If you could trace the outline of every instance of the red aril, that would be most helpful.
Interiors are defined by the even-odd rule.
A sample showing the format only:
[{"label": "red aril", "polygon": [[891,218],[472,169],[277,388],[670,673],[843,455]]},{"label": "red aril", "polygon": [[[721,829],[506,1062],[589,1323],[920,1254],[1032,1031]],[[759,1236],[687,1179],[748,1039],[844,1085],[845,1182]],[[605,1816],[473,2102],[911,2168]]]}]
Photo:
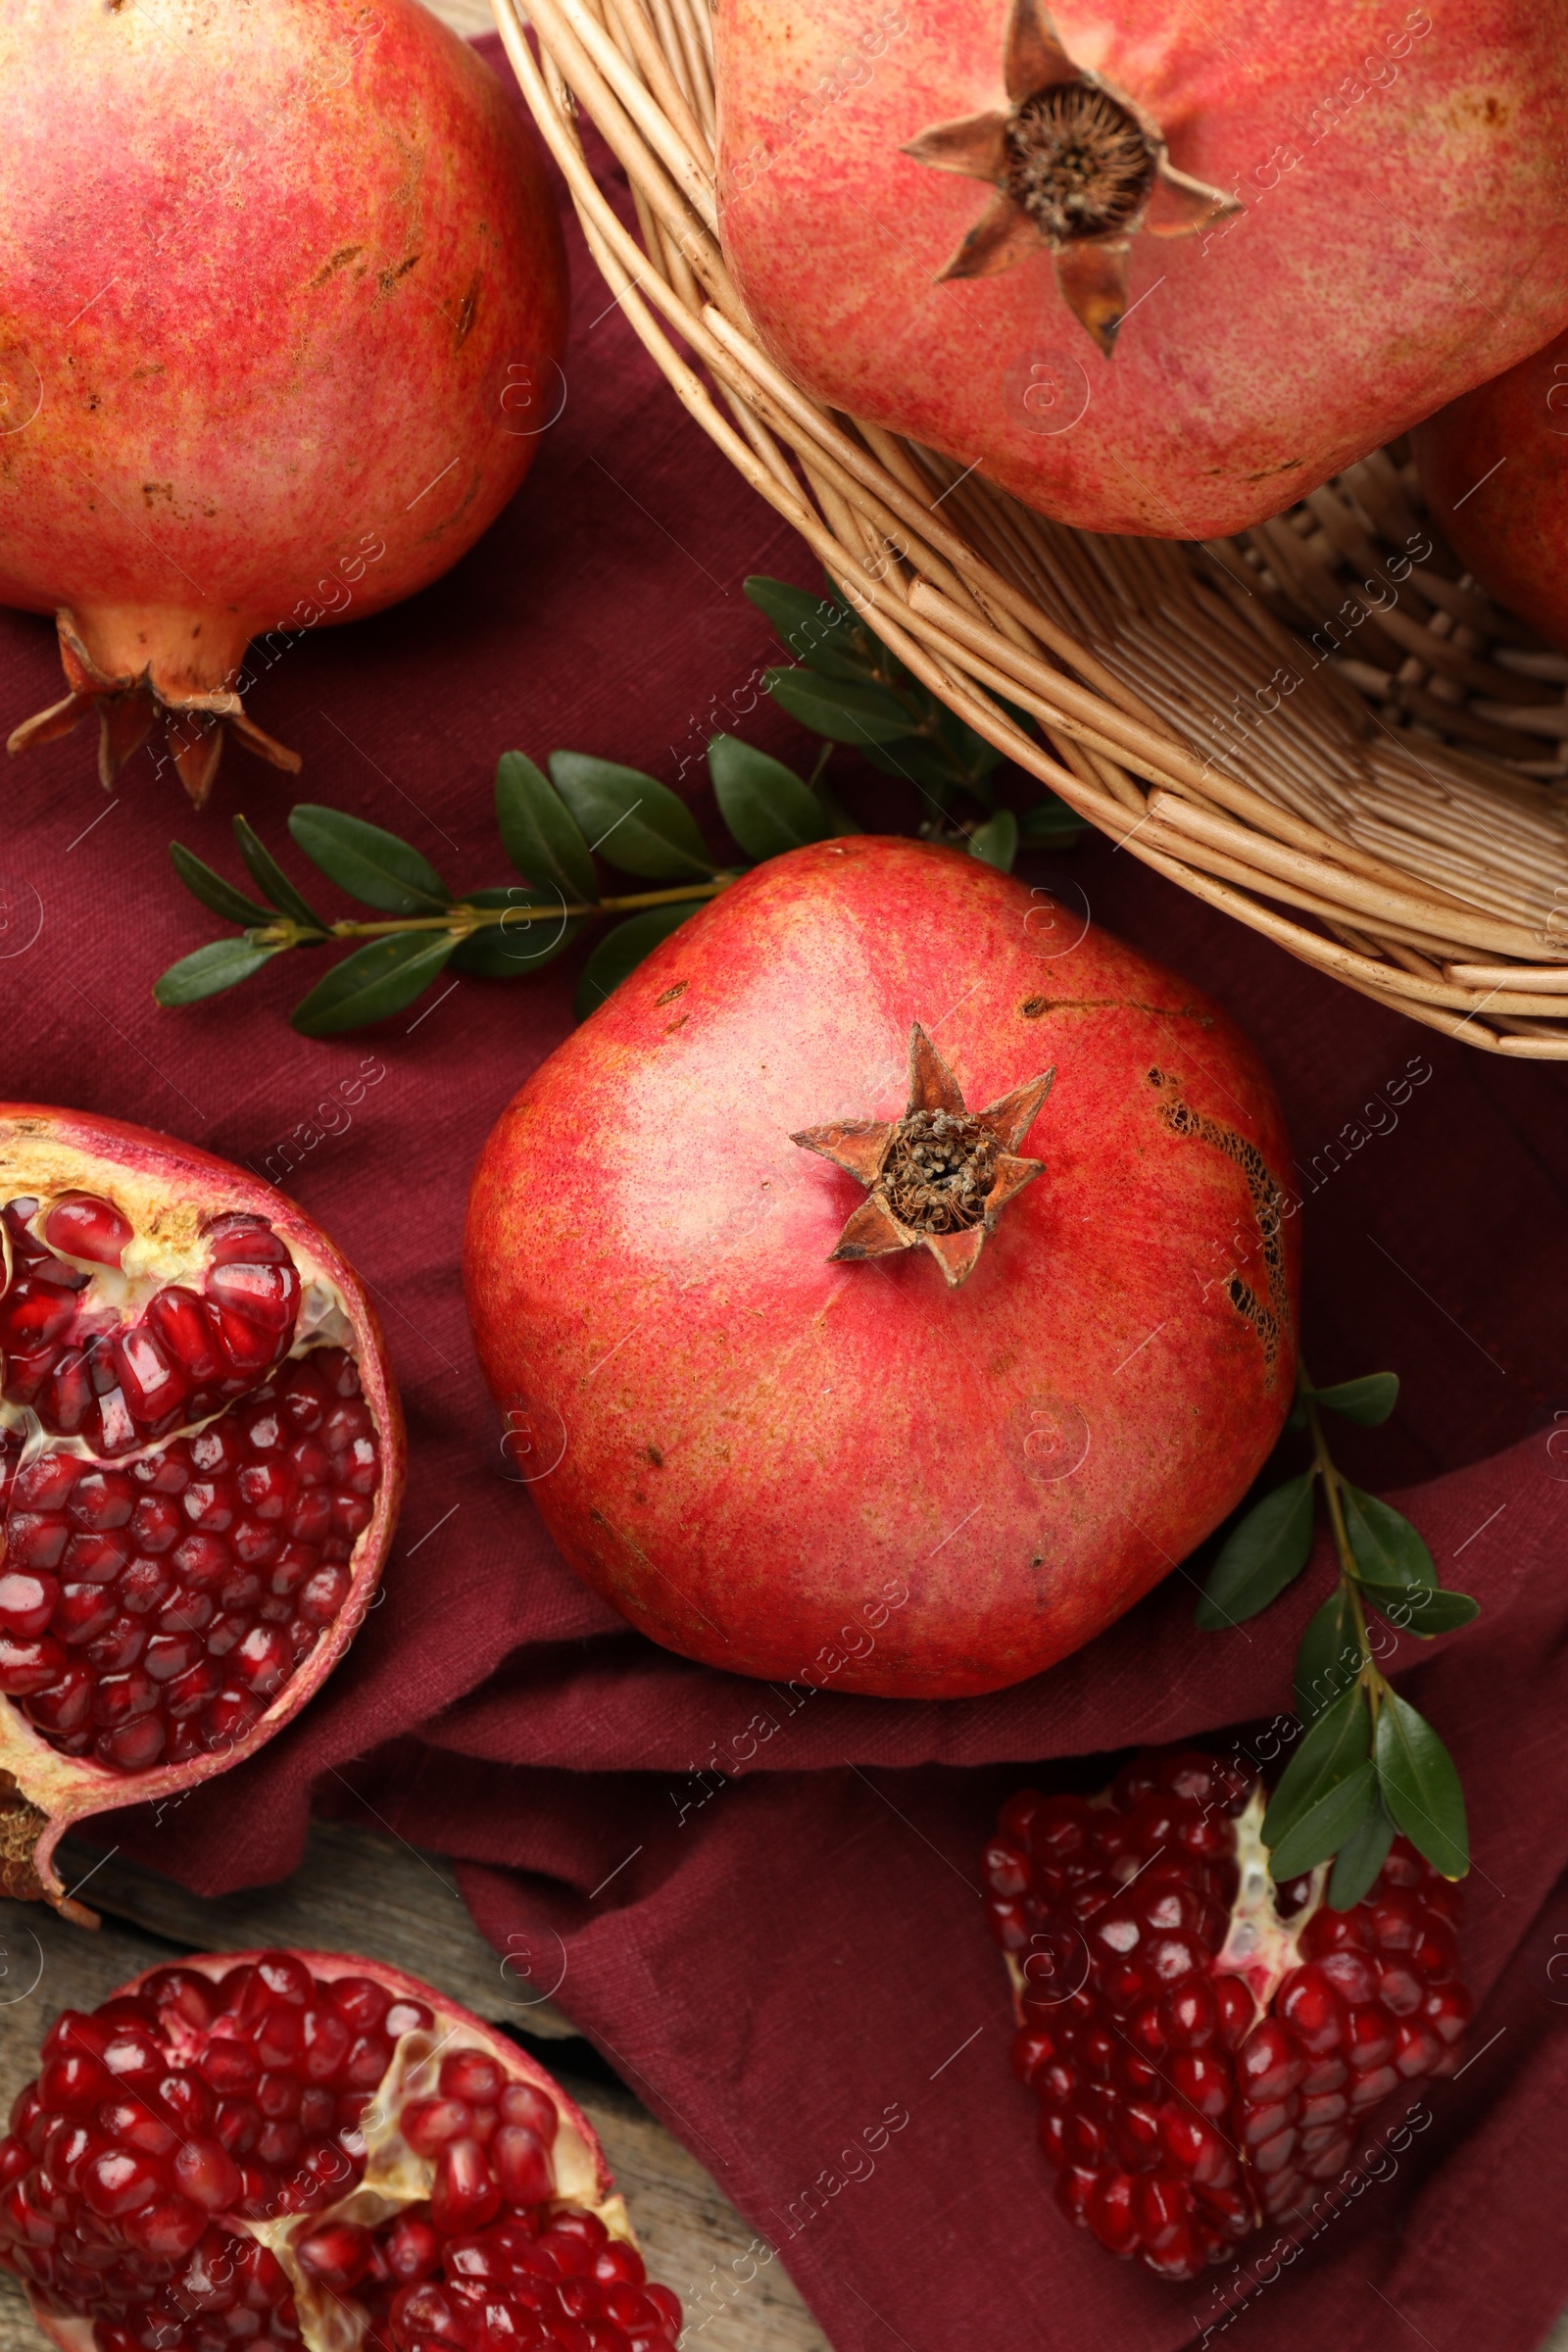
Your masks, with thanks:
[{"label": "red aril", "polygon": [[281,1195],[227,1163],[165,1136],[73,1111],[0,1104],[0,1751],[5,1890],[61,1898],[53,1846],[70,1822],[115,1805],[167,1795],[250,1754],[296,1713],[335,1664],[365,1614],[384,1563],[402,1489],[403,1430],[376,1317],[358,1279],[315,1224]]},{"label": "red aril", "polygon": [[0,138],[11,161],[0,193],[0,440],[8,494],[0,514],[0,602],[56,615],[69,695],[14,733],[11,749],[50,739],[97,709],[105,784],[161,717],[185,787],[199,804],[211,787],[225,727],[278,765],[300,764],[252,722],[241,701],[247,641],[271,633],[254,667],[268,669],[301,628],[366,615],[414,593],[454,564],[517,488],[559,401],[567,292],[558,216],[535,147],[489,68],[416,0],[275,0],[235,13],[178,0],[14,0],[0,20]]},{"label": "red aril", "polygon": [[1566,333],[1500,375],[1456,399],[1418,426],[1412,436],[1422,488],[1446,538],[1479,584],[1562,650],[1568,652],[1568,340]]},{"label": "red aril", "polygon": [[1253,525],[1450,398],[1531,352],[1568,321],[1568,269],[1559,234],[1568,118],[1568,59],[1554,19],[1516,0],[1462,0],[1442,12],[1360,0],[1313,10],[1295,0],[1225,0],[1197,12],[1170,0],[1065,1],[1048,17],[1035,0],[721,0],[716,21],[721,238],[750,316],[785,371],[832,407],[913,437],[1061,520],[1091,529],[1200,539]]},{"label": "red aril", "polygon": [[[38,2077],[18,2095],[0,2151],[0,2261],[25,2283],[34,2318],[65,2352],[232,2352],[235,2343],[318,2352],[670,2352],[682,2328],[678,2298],[648,2278],[590,2123],[555,2082],[521,2050],[437,1992],[380,1963],[334,1955],[263,1953],[195,1956],[136,1979],[90,2015],[67,2009],[47,2034]],[[481,2074],[501,2101],[520,2095],[536,2124],[542,2162],[523,2194],[513,2194],[482,2139]],[[462,2108],[462,2206],[443,2193],[443,2165],[406,2132],[410,2112],[436,2104]],[[286,2018],[299,2049],[322,2042],[324,2025],[348,2027],[370,2063],[341,2053],[324,2073],[277,2057],[274,2045]]]},{"label": "red aril", "polygon": [[987,863],[928,845],[858,835],[769,859],[680,927],[533,1076],[491,1134],[475,1173],[465,1250],[466,1283],[480,1357],[547,1525],[575,1570],[653,1639],[714,1667],[888,1695],[948,1697],[1021,1681],[1090,1639],[1158,1581],[1240,1499],[1276,1439],[1293,1392],[1296,1229],[1282,1214],[1287,1140],[1265,1077],[1239,1034],[1184,982]]},{"label": "red aril", "polygon": [[1012,2065],[1040,2100],[1040,2135],[1064,2212],[1115,2253],[1136,2256],[1162,2278],[1187,2278],[1233,2257],[1255,2227],[1304,2221],[1346,2165],[1371,2111],[1393,2093],[1454,2073],[1472,2001],[1459,1980],[1456,1936],[1463,1897],[1398,1837],[1367,1896],[1343,1913],[1324,1906],[1330,1865],[1275,1890],[1259,1833],[1266,1798],[1252,1772],[1234,1760],[1178,1747],[1137,1754],[1099,1799],[1022,1790],[1006,1802],[985,1859],[988,1916],[1006,1960],[1019,2026]]}]

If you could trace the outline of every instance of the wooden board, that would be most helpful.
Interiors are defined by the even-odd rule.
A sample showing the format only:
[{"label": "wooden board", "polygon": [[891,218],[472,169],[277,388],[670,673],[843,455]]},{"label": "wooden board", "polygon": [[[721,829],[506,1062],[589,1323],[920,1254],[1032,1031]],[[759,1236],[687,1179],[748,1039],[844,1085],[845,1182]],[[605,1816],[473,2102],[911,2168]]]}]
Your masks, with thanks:
[{"label": "wooden board", "polygon": [[[704,2352],[828,2352],[828,2345],[774,2260],[744,2285],[753,2234],[701,2166],[624,2090],[579,2073],[592,2056],[564,2017],[546,2003],[524,2001],[472,1925],[443,1858],[343,1825],[317,1823],[301,1869],[282,1885],[206,1902],[151,1872],[67,1841],[61,1849],[65,1883],[104,1914],[97,1934],[72,1927],[41,1907],[0,1899],[0,2104],[6,2108],[36,2070],[36,2049],[53,2019],[66,2007],[92,2008],[128,1977],[193,1948],[223,1950],[266,1944],[347,1950],[390,1961],[424,1979],[487,2019],[553,2041],[547,2060],[598,2130],[652,2272],[681,2295],[688,2317],[688,2344],[700,2334]],[[41,2352],[44,2342],[14,2280],[0,2272],[0,2352]]]}]

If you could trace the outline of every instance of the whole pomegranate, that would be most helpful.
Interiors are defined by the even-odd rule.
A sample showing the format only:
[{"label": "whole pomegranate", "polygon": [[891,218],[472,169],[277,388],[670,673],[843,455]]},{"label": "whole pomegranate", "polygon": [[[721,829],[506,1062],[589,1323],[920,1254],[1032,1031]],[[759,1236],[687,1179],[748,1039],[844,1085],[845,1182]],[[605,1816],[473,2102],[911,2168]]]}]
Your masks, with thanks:
[{"label": "whole pomegranate", "polygon": [[1568,343],[1567,332],[1510,369],[1456,400],[1418,426],[1412,437],[1423,490],[1448,542],[1481,585],[1564,651],[1568,648]]},{"label": "whole pomegranate", "polygon": [[1293,0],[1223,0],[1198,11],[1171,0],[1067,0],[1050,16],[1033,0],[718,0],[720,227],[726,256],[756,323],[781,367],[821,400],[941,451],[1054,517],[1091,529],[1204,539],[1256,523],[1464,389],[1509,366],[1568,322],[1568,258],[1562,246],[1568,59],[1554,15],[1517,0],[1461,0],[1440,12],[1364,0],[1309,9]]},{"label": "whole pomegranate", "polygon": [[33,1105],[0,1104],[0,1884],[10,1894],[44,1894],[67,1908],[52,1856],[66,1826],[106,1808],[172,1793],[248,1756],[299,1711],[345,1650],[373,1594],[390,1544],[403,1479],[403,1424],[374,1312],[358,1278],[308,1216],[269,1187],[206,1152],[118,1121]]},{"label": "whole pomegranate", "polygon": [[39,2076],[18,2095],[0,2151],[0,2259],[25,2282],[35,2318],[64,2352],[232,2352],[237,2343],[323,2352],[668,2352],[681,2328],[681,2305],[666,2287],[649,2283],[591,2125],[554,2081],[518,2047],[427,1986],[378,1962],[310,1952],[197,1956],[137,1978],[91,2014],[63,2011],[44,2039]]},{"label": "whole pomegranate", "polygon": [[1400,2087],[1453,2073],[1472,2001],[1457,1977],[1461,1894],[1397,1837],[1370,1892],[1346,1912],[1323,1906],[1328,1865],[1276,1890],[1259,1834],[1266,1798],[1254,1773],[1232,1759],[1182,1748],[1139,1753],[1098,1800],[1022,1790],[1006,1802],[985,1859],[988,1917],[1006,1959],[1019,2025],[1012,2065],[1041,2101],[1040,2135],[1064,2212],[1118,2255],[1135,2255],[1158,2275],[1182,2280],[1226,2261],[1258,2225],[1303,2219],[1347,2163],[1369,2112]]},{"label": "whole pomegranate", "polygon": [[537,153],[489,68],[415,0],[277,0],[234,11],[196,0],[9,0],[0,20],[0,602],[57,614],[69,695],[12,734],[12,751],[60,734],[96,707],[105,782],[162,716],[185,786],[199,804],[211,788],[226,721],[250,748],[285,767],[300,764],[251,722],[239,698],[247,641],[270,630],[269,666],[298,629],[370,613],[422,588],[461,557],[519,485],[557,398],[565,314],[564,260],[556,212]]},{"label": "whole pomegranate", "polygon": [[891,1695],[941,1697],[992,1690],[1030,1676],[1090,1639],[1158,1581],[1240,1498],[1276,1439],[1294,1387],[1295,1231],[1278,1214],[1286,1137],[1267,1083],[1247,1045],[1188,985],[988,864],[932,845],[860,836],[806,847],[759,866],[674,933],[533,1076],[493,1130],[476,1167],[466,1240],[466,1285],[481,1361],[549,1529],[577,1572],[650,1636],[688,1656],[743,1673]]}]

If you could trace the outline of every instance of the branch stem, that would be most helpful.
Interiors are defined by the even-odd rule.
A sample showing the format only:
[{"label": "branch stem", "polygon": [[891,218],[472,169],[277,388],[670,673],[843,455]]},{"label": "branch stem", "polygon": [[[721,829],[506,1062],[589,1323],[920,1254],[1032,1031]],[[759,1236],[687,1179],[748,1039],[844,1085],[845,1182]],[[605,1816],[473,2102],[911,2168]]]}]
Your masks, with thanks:
[{"label": "branch stem", "polygon": [[510,905],[500,907],[483,907],[457,901],[449,910],[437,914],[369,921],[343,919],[315,930],[288,919],[253,931],[258,945],[285,947],[324,944],[332,940],[363,940],[424,932],[451,931],[463,940],[485,928],[518,929],[569,918],[612,915],[682,903],[697,903],[712,898],[740,876],[726,870],[709,881],[661,890],[607,898],[594,904],[563,904],[551,906]]},{"label": "branch stem", "polygon": [[1298,1391],[1313,1447],[1313,1468],[1321,1477],[1343,1588],[1355,1627],[1360,1680],[1366,1690],[1374,1729],[1385,1681],[1372,1661],[1358,1573],[1345,1519],[1341,1476],[1331,1456],[1304,1364],[1298,1358]]}]

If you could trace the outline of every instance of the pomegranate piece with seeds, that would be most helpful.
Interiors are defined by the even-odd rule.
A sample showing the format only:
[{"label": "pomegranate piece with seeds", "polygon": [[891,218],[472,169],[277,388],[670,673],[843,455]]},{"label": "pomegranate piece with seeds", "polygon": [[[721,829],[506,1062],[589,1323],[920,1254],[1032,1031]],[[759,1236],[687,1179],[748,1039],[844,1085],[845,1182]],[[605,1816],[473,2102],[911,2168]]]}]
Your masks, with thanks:
[{"label": "pomegranate piece with seeds", "polygon": [[1227,2260],[1255,2228],[1304,2215],[1347,2162],[1367,2113],[1395,2090],[1452,2073],[1473,2002],[1457,1977],[1461,1895],[1399,1838],[1366,1897],[1345,1913],[1324,1907],[1328,1865],[1276,1890],[1259,1835],[1266,1792],[1235,1760],[1178,1748],[1136,1755],[1100,1800],[1023,1790],[1007,1801],[985,1858],[988,1916],[1007,1962],[1019,2024],[1012,2065],[1040,2101],[1040,2135],[1064,2212],[1117,2255],[1136,2256],[1159,2276],[1183,2280]]},{"label": "pomegranate piece with seeds", "polygon": [[35,2318],[64,2352],[228,2352],[237,2343],[345,2352],[671,2352],[683,2323],[678,2298],[648,2277],[588,2119],[528,2056],[434,1991],[383,1965],[336,1955],[270,1953],[196,1957],[139,1978],[90,2015],[66,2010],[45,2038],[38,2077],[18,2095],[0,2151],[0,2261],[25,2283]]},{"label": "pomegranate piece with seeds", "polygon": [[209,1154],[145,1131],[66,1111],[0,1105],[0,1771],[15,1788],[0,1803],[0,1883],[9,1892],[61,1898],[52,1848],[69,1821],[134,1797],[164,1795],[247,1754],[300,1708],[347,1645],[380,1575],[402,1486],[402,1425],[375,1317],[356,1277],[311,1221],[271,1189]]}]

